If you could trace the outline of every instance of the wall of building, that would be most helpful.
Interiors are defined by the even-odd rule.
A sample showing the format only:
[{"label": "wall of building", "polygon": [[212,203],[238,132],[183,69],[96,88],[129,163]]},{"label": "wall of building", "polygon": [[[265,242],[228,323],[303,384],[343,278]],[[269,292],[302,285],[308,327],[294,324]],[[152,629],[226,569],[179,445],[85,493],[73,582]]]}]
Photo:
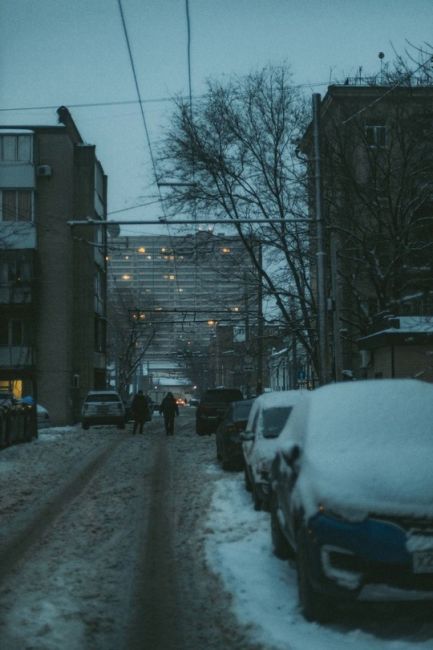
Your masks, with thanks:
[{"label": "wall of building", "polygon": [[39,159],[51,165],[53,176],[38,178],[36,217],[38,244],[38,305],[37,358],[38,400],[49,408],[52,421],[62,425],[72,421],[72,407],[70,391],[72,376],[72,349],[71,343],[73,330],[73,253],[70,229],[66,222],[73,217],[73,185],[71,181],[74,173],[73,156],[73,144],[62,129],[58,133],[38,134],[37,139]]}]

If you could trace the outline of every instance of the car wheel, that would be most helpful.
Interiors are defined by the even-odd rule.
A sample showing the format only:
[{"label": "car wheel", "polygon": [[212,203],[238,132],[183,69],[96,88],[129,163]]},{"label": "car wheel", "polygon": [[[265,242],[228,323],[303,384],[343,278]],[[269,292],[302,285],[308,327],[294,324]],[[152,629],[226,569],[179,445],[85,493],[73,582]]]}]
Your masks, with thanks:
[{"label": "car wheel", "polygon": [[196,434],[201,436],[205,434],[206,432],[202,426],[200,426],[197,422],[196,427]]},{"label": "car wheel", "polygon": [[258,511],[262,510],[262,502],[256,487],[253,483],[252,488],[252,496],[253,500],[254,510]]},{"label": "car wheel", "polygon": [[292,550],[284,536],[281,530],[281,527],[277,515],[277,504],[274,497],[271,502],[270,510],[271,528],[271,535],[273,551],[274,555],[280,559],[287,559],[293,555]]},{"label": "car wheel", "polygon": [[82,429],[84,430],[88,430],[89,429],[89,425],[88,423],[84,423],[83,421],[82,425]]},{"label": "car wheel", "polygon": [[249,477],[247,468],[245,466],[244,468],[244,477],[245,487],[248,492],[251,492],[252,489],[251,484]]},{"label": "car wheel", "polygon": [[297,554],[296,558],[298,582],[298,589],[299,601],[302,612],[306,620],[310,621],[325,622],[329,621],[331,615],[330,600],[313,588],[310,575],[310,565],[308,556],[307,541],[307,535],[303,526],[298,534],[297,543]]},{"label": "car wheel", "polygon": [[124,424],[126,423],[123,423],[118,425],[118,429],[124,430],[126,425]]}]

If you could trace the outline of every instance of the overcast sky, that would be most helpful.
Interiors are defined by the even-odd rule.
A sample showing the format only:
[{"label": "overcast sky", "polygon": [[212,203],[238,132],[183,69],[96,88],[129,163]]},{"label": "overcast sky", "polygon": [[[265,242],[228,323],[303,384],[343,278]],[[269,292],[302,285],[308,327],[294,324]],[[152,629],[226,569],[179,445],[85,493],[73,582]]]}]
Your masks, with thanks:
[{"label": "overcast sky", "polygon": [[[121,19],[118,0],[0,0],[0,125],[56,124],[55,107],[68,105],[84,140],[96,145],[98,157],[109,177],[109,213],[152,200],[156,194],[147,142],[137,104],[77,107],[73,104],[135,100],[137,96]],[[306,84],[306,92],[326,92],[327,82],[355,74],[360,65],[367,74],[380,71],[378,52],[385,52],[385,61],[393,58],[392,46],[401,53],[409,41],[417,45],[432,41],[433,0],[189,0],[191,33],[191,63],[193,96],[203,92],[206,79],[246,73],[270,63],[291,65],[295,82]],[[171,110],[170,97],[188,92],[186,0],[121,0],[142,99],[165,100],[143,104],[152,143],[156,148]],[[144,219],[162,216],[161,207],[153,205],[115,214],[112,218]],[[54,108],[29,110],[40,105]],[[3,110],[11,108],[27,108],[19,111]]]}]

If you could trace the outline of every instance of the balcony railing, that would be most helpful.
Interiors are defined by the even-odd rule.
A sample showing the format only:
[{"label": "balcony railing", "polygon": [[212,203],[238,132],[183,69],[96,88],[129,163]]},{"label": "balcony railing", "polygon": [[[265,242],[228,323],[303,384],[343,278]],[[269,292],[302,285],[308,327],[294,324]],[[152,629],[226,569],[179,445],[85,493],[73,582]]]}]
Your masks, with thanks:
[{"label": "balcony railing", "polygon": [[0,368],[16,368],[29,367],[34,365],[34,349],[30,346],[18,346],[0,345]]},{"label": "balcony railing", "polygon": [[6,284],[0,284],[0,304],[4,305],[7,304],[29,304],[32,302],[33,294],[31,285],[27,283],[18,284],[14,283],[10,283]]}]

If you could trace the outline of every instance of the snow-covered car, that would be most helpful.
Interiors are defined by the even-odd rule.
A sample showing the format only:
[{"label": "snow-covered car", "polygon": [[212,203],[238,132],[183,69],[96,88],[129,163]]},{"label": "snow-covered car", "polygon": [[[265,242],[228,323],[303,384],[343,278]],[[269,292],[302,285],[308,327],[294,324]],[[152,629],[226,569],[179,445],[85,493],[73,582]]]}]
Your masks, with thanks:
[{"label": "snow-covered car", "polygon": [[249,415],[245,431],[241,434],[244,462],[245,482],[246,488],[252,493],[255,510],[269,509],[270,483],[269,479],[271,464],[279,444],[278,438],[290,415],[292,408],[300,400],[301,391],[288,391],[266,392],[255,399]]},{"label": "snow-covered car", "polygon": [[82,407],[81,419],[82,429],[87,429],[91,426],[96,425],[116,425],[121,429],[125,429],[126,416],[125,407],[121,398],[118,392],[110,390],[93,390],[88,392]]},{"label": "snow-covered car", "polygon": [[245,429],[250,411],[254,400],[252,399],[240,400],[242,401],[231,402],[223,419],[216,430],[216,447],[217,457],[221,462],[222,468],[226,470],[231,469],[243,469],[243,460],[241,434]]},{"label": "snow-covered car", "polygon": [[308,394],[297,404],[281,437],[281,447],[274,460],[271,471],[272,486],[271,523],[274,551],[280,558],[295,553],[298,575],[299,600],[305,617],[309,620],[325,620],[338,602],[351,600],[433,599],[433,385],[416,380],[393,379],[347,382],[324,386]]}]

